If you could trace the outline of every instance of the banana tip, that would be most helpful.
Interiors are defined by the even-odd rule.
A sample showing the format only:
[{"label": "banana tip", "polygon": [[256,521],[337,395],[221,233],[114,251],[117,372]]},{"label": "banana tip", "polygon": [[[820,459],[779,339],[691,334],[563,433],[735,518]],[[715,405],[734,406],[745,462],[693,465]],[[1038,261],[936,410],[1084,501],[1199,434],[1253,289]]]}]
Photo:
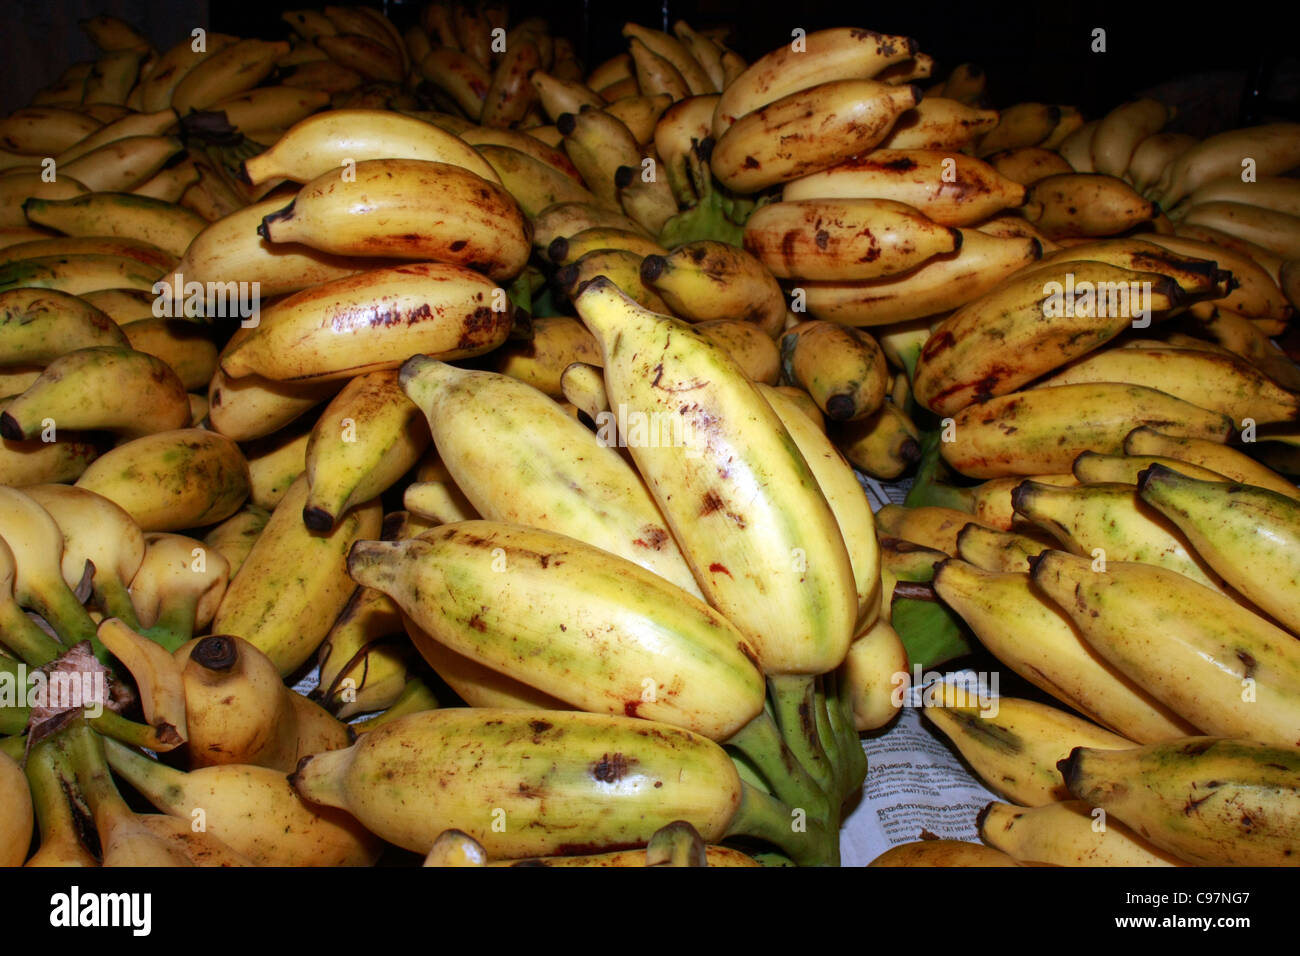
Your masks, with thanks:
[{"label": "banana tip", "polygon": [[335,522],[334,516],[324,509],[318,506],[307,505],[303,507],[302,518],[305,526],[312,531],[325,533],[333,529]]},{"label": "banana tip", "polygon": [[207,670],[226,671],[232,668],[238,660],[238,646],[231,637],[224,635],[212,635],[197,641],[190,654],[190,659]]},{"label": "banana tip", "polygon": [[1056,765],[1068,790],[1077,796],[1076,788],[1081,769],[1080,765],[1084,748],[1075,746],[1070,752],[1068,756],[1058,761]]},{"label": "banana tip", "polygon": [[568,257],[569,240],[565,237],[556,237],[548,247],[547,253],[552,262],[558,264],[563,262]]},{"label": "banana tip", "polygon": [[666,261],[665,257],[651,254],[645,257],[642,261],[640,271],[640,275],[643,281],[649,284],[654,282],[663,272],[666,266]]},{"label": "banana tip", "polygon": [[21,427],[16,419],[7,411],[0,415],[0,436],[7,440],[16,441],[22,440],[24,436]]},{"label": "banana tip", "polygon": [[571,136],[576,127],[576,116],[571,113],[562,113],[556,119],[555,123],[557,130],[561,136]]}]

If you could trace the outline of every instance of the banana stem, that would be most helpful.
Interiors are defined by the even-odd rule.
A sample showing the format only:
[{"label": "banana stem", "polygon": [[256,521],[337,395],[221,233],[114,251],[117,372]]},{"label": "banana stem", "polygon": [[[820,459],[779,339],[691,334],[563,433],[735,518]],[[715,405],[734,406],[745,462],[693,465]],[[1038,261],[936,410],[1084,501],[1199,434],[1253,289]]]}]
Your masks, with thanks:
[{"label": "banana stem", "polygon": [[107,618],[118,618],[134,630],[140,630],[139,620],[125,584],[115,575],[105,575],[103,580],[96,582],[95,598]]},{"label": "banana stem", "polygon": [[86,866],[96,866],[97,862],[84,845],[72,804],[73,799],[80,800],[73,770],[55,735],[33,746],[27,760],[25,771],[31,792],[40,838],[40,849],[31,864],[36,865],[40,860],[61,865],[71,865],[74,861]]},{"label": "banana stem", "polygon": [[741,799],[729,826],[727,835],[740,835],[756,837],[774,845],[801,866],[837,866],[839,862],[839,851],[836,833],[829,831],[816,820],[778,800],[742,783]]},{"label": "banana stem", "polygon": [[156,622],[150,627],[139,632],[172,653],[192,638],[196,618],[198,599],[197,595],[187,595],[180,599],[170,602],[163,607]]},{"label": "banana stem", "polygon": [[111,658],[106,649],[98,640],[96,624],[70,589],[61,580],[56,584],[31,595],[33,609],[45,619],[69,648],[84,640],[90,640],[94,656],[106,665]]},{"label": "banana stem", "polygon": [[8,601],[0,605],[0,642],[15,653],[29,666],[39,667],[59,657],[67,649],[44,631],[26,615],[16,602]]},{"label": "banana stem", "polygon": [[832,811],[831,799],[799,762],[784,741],[775,721],[765,709],[726,742],[738,750],[756,766],[778,799],[795,807],[802,807],[815,819],[828,819]]},{"label": "banana stem", "polygon": [[58,735],[75,773],[77,783],[89,807],[101,839],[114,822],[133,814],[115,786],[105,755],[103,738],[94,732],[85,720],[76,720]]},{"label": "banana stem", "polygon": [[127,744],[153,750],[165,750],[173,748],[175,744],[170,744],[159,739],[157,731],[151,726],[129,720],[112,711],[105,709],[99,716],[87,718],[91,727],[106,737]]},{"label": "banana stem", "polygon": [[815,712],[815,678],[807,675],[768,675],[769,690],[775,706],[777,722],[782,738],[800,764],[805,768],[825,794],[838,793],[830,761],[819,740]]},{"label": "banana stem", "polygon": [[814,714],[819,741],[828,758],[835,782],[834,794],[837,813],[842,801],[847,792],[848,770],[846,763],[848,756],[841,753],[839,737],[835,734],[829,715],[827,695],[823,675],[814,680]]},{"label": "banana stem", "polygon": [[728,753],[741,780],[750,786],[765,793],[770,793],[769,787],[749,759],[742,753],[738,751]]},{"label": "banana stem", "polygon": [[[133,787],[160,809],[172,805],[183,789],[185,773],[146,757],[113,738],[104,738],[103,743],[107,761],[112,770],[129,782]],[[169,789],[175,793],[168,794]]]},{"label": "banana stem", "polygon": [[855,727],[848,692],[848,685],[836,671],[822,676],[827,683],[826,694],[828,713],[840,744],[841,753],[845,756],[846,778],[844,795],[846,799],[860,791],[865,781],[868,767],[866,755]]}]

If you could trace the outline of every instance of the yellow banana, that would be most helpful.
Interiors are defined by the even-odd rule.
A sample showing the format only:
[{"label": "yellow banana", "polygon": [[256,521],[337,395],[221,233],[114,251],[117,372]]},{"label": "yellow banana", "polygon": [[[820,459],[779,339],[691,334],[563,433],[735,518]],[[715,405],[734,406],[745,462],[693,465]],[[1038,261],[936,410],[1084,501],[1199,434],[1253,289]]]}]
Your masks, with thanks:
[{"label": "yellow banana", "polygon": [[52,290],[19,288],[0,293],[0,366],[27,365],[46,365],[68,352],[91,347],[126,347],[126,335],[103,313],[76,296]]},{"label": "yellow banana", "polygon": [[968,226],[1024,201],[1025,189],[984,162],[961,154],[951,155],[941,150],[908,150],[879,149],[849,159],[837,166],[787,183],[782,194],[785,201],[817,199],[886,199],[907,204],[934,222],[948,226]]},{"label": "yellow banana", "polygon": [[1148,192],[1164,209],[1173,209],[1178,202],[1204,184],[1221,176],[1241,174],[1244,160],[1251,159],[1255,176],[1270,176],[1284,173],[1300,163],[1300,124],[1292,122],[1279,122],[1265,125],[1235,129],[1211,136],[1188,149],[1167,165],[1160,179]]},{"label": "yellow banana", "polygon": [[927,97],[903,112],[878,144],[879,148],[890,149],[961,150],[997,126],[999,116],[998,111],[981,109],[946,97]]},{"label": "yellow banana", "polygon": [[429,433],[417,407],[401,392],[396,371],[385,370],[354,377],[326,407],[313,428],[305,453],[305,468],[310,490],[301,516],[308,529],[328,533],[351,507],[381,495],[417,462],[429,443]]},{"label": "yellow banana", "polygon": [[674,195],[680,204],[687,206],[697,200],[696,189],[690,173],[690,156],[693,148],[697,149],[711,134],[712,117],[719,97],[714,94],[689,97],[672,104],[660,117],[654,128],[653,144]]},{"label": "yellow banana", "polygon": [[883,143],[898,116],[917,104],[921,96],[919,86],[892,86],[870,80],[842,80],[829,82],[785,96],[741,118],[718,137],[711,155],[712,172],[724,186],[736,192],[751,193],[825,169]]},{"label": "yellow banana", "polygon": [[17,761],[7,755],[0,755],[0,792],[9,811],[0,825],[0,865],[8,867],[22,866],[27,857],[33,834],[35,823],[32,794],[22,768]]},{"label": "yellow banana", "polygon": [[[979,522],[991,528],[1009,531],[1025,523],[1023,518],[1017,515],[1013,506],[1013,491],[1024,479],[1017,476],[992,479],[966,489],[968,510]],[[1073,474],[1033,476],[1031,480],[1044,484],[1067,487],[1076,485],[1078,481]]]},{"label": "yellow banana", "polygon": [[1158,132],[1172,116],[1173,111],[1162,103],[1149,97],[1122,104],[1109,112],[1100,122],[1092,138],[1090,149],[1093,170],[1114,177],[1122,177],[1128,169],[1134,152],[1139,143]]},{"label": "yellow banana", "polygon": [[555,124],[564,138],[564,149],[590,190],[605,204],[615,209],[619,208],[615,175],[621,166],[630,166],[640,170],[642,156],[636,138],[621,119],[602,109],[589,108],[578,113],[562,113]]},{"label": "yellow banana", "polygon": [[1117,178],[1098,174],[1076,172],[1048,176],[1029,186],[1023,213],[1028,220],[1050,237],[1115,235],[1143,222],[1151,220],[1157,213],[1156,206],[1139,196],[1128,184]]},{"label": "yellow banana", "polygon": [[[1026,146],[996,152],[984,157],[986,163],[1002,177],[1013,182],[1027,186],[1047,176],[1073,172],[1073,168],[1054,150],[1036,146]],[[1009,203],[1006,205],[1018,205],[1021,203]]]},{"label": "yellow banana", "polygon": [[713,119],[713,136],[718,139],[741,118],[770,105],[783,97],[833,81],[871,79],[885,68],[913,56],[918,48],[915,40],[853,28],[837,28],[814,32],[772,51],[749,66],[738,76],[718,88],[723,91]]},{"label": "yellow banana", "polygon": [[584,106],[599,108],[605,105],[605,100],[585,84],[579,82],[563,80],[538,69],[528,77],[536,91],[543,109],[553,122],[563,113],[576,113]]},{"label": "yellow banana", "polygon": [[1232,422],[1227,416],[1204,410],[1152,388],[1114,383],[1091,383],[1032,390],[1006,395],[965,407],[952,418],[952,440],[941,442],[941,455],[951,466],[972,478],[993,478],[1007,475],[1065,473],[1079,453],[1090,450],[1113,454],[1121,452],[1127,433],[1144,425],[1156,425],[1176,435],[1223,442],[1232,432]]},{"label": "yellow banana", "polygon": [[[632,455],[677,538],[705,595],[749,637],[769,674],[822,674],[843,660],[856,616],[852,566],[829,505],[775,413],[730,358],[687,324],[645,311],[619,292],[607,279],[599,278],[587,285],[574,300],[580,316],[602,345],[610,404],[646,415],[657,412],[682,424],[681,447],[631,447]],[[798,501],[780,508],[739,489],[757,481]],[[770,602],[779,602],[783,619],[798,623],[778,636],[769,630]],[[673,383],[695,382],[689,402],[675,396]],[[706,439],[695,433],[707,417]],[[789,521],[798,513],[797,527]]]},{"label": "yellow banana", "polygon": [[1300,216],[1286,212],[1241,202],[1215,200],[1199,203],[1189,208],[1182,218],[1182,222],[1221,230],[1235,237],[1259,246],[1284,259],[1300,258]]},{"label": "yellow banana", "polygon": [[82,106],[95,104],[121,106],[125,103],[140,74],[141,66],[146,56],[145,49],[127,49],[105,52],[96,59],[86,79],[82,97]]},{"label": "yellow banana", "polygon": [[667,312],[669,308],[642,276],[643,259],[635,253],[622,249],[598,249],[587,253],[573,263],[556,271],[554,279],[555,285],[572,298],[585,283],[598,276],[606,278],[613,283],[622,291],[647,308],[661,312]]},{"label": "yellow banana", "polygon": [[171,106],[174,89],[197,64],[240,39],[233,36],[208,32],[201,44],[193,36],[188,36],[174,46],[163,52],[147,76],[143,77],[139,83],[141,111],[147,113],[165,109]]},{"label": "yellow banana", "polygon": [[703,69],[713,87],[713,91],[721,91],[726,84],[722,63],[722,50],[711,38],[694,30],[683,20],[677,20],[671,29],[692,59]]},{"label": "yellow banana", "polygon": [[1281,293],[1277,284],[1268,273],[1249,256],[1220,245],[1180,236],[1146,233],[1143,239],[1185,256],[1213,260],[1222,268],[1231,272],[1236,285],[1226,295],[1213,301],[1215,305],[1250,318],[1289,319],[1295,310]]},{"label": "yellow banana", "polygon": [[[329,172],[306,184],[289,205],[264,217],[258,233],[272,243],[301,242],[319,250],[346,255],[375,255],[411,259],[430,259],[478,268],[494,279],[513,277],[523,268],[530,250],[528,225],[516,202],[503,188],[455,165],[417,160],[379,160],[362,161],[354,167],[355,177]],[[428,230],[430,220],[440,223],[436,230]],[[382,219],[383,227],[376,227],[377,218]]]},{"label": "yellow banana", "polygon": [[536,90],[528,80],[529,75],[543,65],[538,44],[525,36],[509,46],[493,71],[492,78],[484,97],[483,106],[479,120],[482,125],[494,127],[511,127],[523,119],[537,98]]},{"label": "yellow banana", "polygon": [[1229,482],[1225,476],[1185,461],[1157,455],[1104,455],[1089,451],[1081,454],[1072,465],[1073,476],[1083,483],[1120,483],[1136,485],[1142,472],[1154,465],[1160,465],[1176,469],[1184,476],[1205,481]]},{"label": "yellow banana", "polygon": [[504,341],[512,322],[508,298],[487,277],[460,266],[440,263],[416,263],[389,269],[381,269],[311,287],[267,309],[256,329],[222,356],[222,370],[233,378],[254,374],[281,381],[303,382],[352,377],[365,372],[396,368],[412,354],[427,353],[448,358],[467,357],[489,351]]},{"label": "yellow banana", "polygon": [[96,460],[77,480],[77,487],[98,493],[119,505],[146,531],[174,531],[214,524],[232,516],[249,493],[247,465],[236,443],[216,433],[200,429],[184,428],[172,431],[162,431],[120,444]]},{"label": "yellow banana", "polygon": [[270,512],[252,505],[246,505],[240,511],[213,527],[203,539],[204,544],[216,551],[227,560],[232,578],[237,573],[253,544],[264,528]]},{"label": "yellow banana", "polygon": [[991,803],[980,812],[978,823],[981,837],[992,847],[1005,853],[1023,864],[1107,867],[1185,866],[1175,855],[1164,852],[1122,823],[1099,816],[1090,804],[1082,801],[1060,801],[1033,808],[1021,808],[998,802]]},{"label": "yellow banana", "polygon": [[290,46],[285,42],[267,42],[255,39],[244,39],[224,47],[195,64],[176,85],[172,92],[171,105],[182,117],[192,110],[204,110],[216,103],[254,87],[272,72],[278,59],[288,52]]},{"label": "yellow banana", "polygon": [[614,208],[588,202],[561,202],[546,208],[532,218],[534,248],[544,254],[557,238],[567,238],[585,230],[595,228],[610,228],[633,232],[646,238],[651,238],[641,226]]},{"label": "yellow banana", "polygon": [[477,148],[487,162],[491,164],[504,187],[516,201],[526,216],[535,216],[548,206],[558,202],[595,202],[595,195],[568,176],[532,156],[511,147],[485,144]]},{"label": "yellow banana", "polygon": [[[630,49],[640,77],[641,60],[637,56],[638,46],[667,61],[681,78],[687,88],[685,95],[702,95],[716,93],[720,88],[683,43],[676,37],[665,32],[649,29],[628,21],[622,28],[622,35],[638,42],[630,43]],[[674,100],[684,97],[674,95]]]},{"label": "yellow banana", "polygon": [[1205,733],[1242,736],[1284,746],[1296,746],[1296,714],[1300,704],[1300,650],[1295,649],[1295,638],[1227,597],[1172,571],[1139,563],[1107,561],[1105,573],[1093,572],[1093,560],[1049,550],[1038,558],[1032,573],[1035,584],[1070,617],[1091,647],[1121,672],[1142,685],[1152,695]]},{"label": "yellow banana", "polygon": [[292,427],[279,430],[266,437],[244,444],[242,449],[248,462],[250,483],[249,503],[263,509],[273,509],[292,485],[306,470],[306,450],[312,434],[313,428]]},{"label": "yellow banana", "polygon": [[783,376],[787,383],[805,389],[831,421],[843,422],[859,420],[876,411],[884,402],[888,376],[884,354],[870,335],[857,329],[815,320],[799,324],[785,333],[781,340],[781,355]]},{"label": "yellow banana", "polygon": [[895,845],[874,859],[868,866],[875,867],[996,867],[1019,866],[1014,859],[1001,851],[980,844],[944,839],[926,839],[920,841]]},{"label": "yellow banana", "polygon": [[775,386],[781,375],[781,358],[779,350],[770,337],[754,323],[723,319],[696,323],[695,328],[727,351],[751,380],[771,386]]},{"label": "yellow banana", "polygon": [[1042,257],[1042,244],[1036,239],[1017,236],[1002,238],[986,234],[976,229],[962,229],[962,244],[955,252],[936,257],[906,273],[881,279],[852,282],[799,282],[794,289],[797,302],[801,289],[805,309],[817,318],[855,326],[886,325],[943,313],[978,299],[1016,271]]},{"label": "yellow banana", "polygon": [[1000,112],[997,125],[979,139],[976,154],[981,158],[1002,150],[1038,145],[1046,140],[1058,126],[1062,113],[1058,106],[1032,102],[1021,102],[1008,107]]},{"label": "yellow banana", "polygon": [[1159,179],[1167,166],[1199,141],[1193,136],[1177,133],[1155,133],[1138,142],[1134,149],[1123,177],[1132,184],[1139,193],[1143,193]]},{"label": "yellow banana", "polygon": [[420,60],[419,69],[422,76],[449,96],[471,120],[478,120],[482,114],[483,103],[492,80],[492,75],[485,67],[467,53],[448,46],[435,46]]},{"label": "yellow banana", "polygon": [[920,459],[919,432],[908,416],[892,401],[885,401],[875,413],[835,430],[832,437],[844,456],[858,469],[873,477],[888,480],[896,479]]},{"label": "yellow banana", "polygon": [[772,337],[779,335],[784,325],[787,312],[784,295],[771,271],[749,252],[729,244],[713,240],[697,240],[675,247],[668,255],[647,255],[641,266],[641,276],[648,286],[661,296],[676,316],[692,321],[735,319],[755,323]]},{"label": "yellow banana", "polygon": [[593,227],[569,236],[560,236],[553,240],[546,251],[548,258],[557,265],[564,266],[570,264],[589,252],[601,249],[623,249],[643,258],[652,255],[667,255],[667,249],[642,234],[609,227]]},{"label": "yellow banana", "polygon": [[496,371],[524,382],[553,398],[563,396],[560,379],[566,367],[575,362],[600,363],[601,355],[595,340],[577,319],[565,316],[549,316],[532,320],[532,340],[522,345],[508,344],[494,353],[497,359]]},{"label": "yellow banana", "polygon": [[[1294,745],[1272,746],[1257,741],[1200,737],[1114,752],[1079,747],[1062,763],[1061,772],[1073,794],[1119,819],[1165,851],[1195,864],[1213,866],[1236,865],[1275,866],[1293,863],[1300,810],[1295,782],[1300,774],[1300,755]],[[1143,780],[1143,787],[1130,786],[1134,779]]]},{"label": "yellow banana", "polygon": [[92,194],[64,200],[32,199],[25,204],[24,211],[28,220],[35,224],[51,227],[71,236],[113,236],[137,239],[151,244],[174,256],[183,256],[190,243],[206,224],[202,218],[175,204],[147,197],[124,194]]},{"label": "yellow banana", "polygon": [[21,155],[37,157],[56,157],[79,142],[92,135],[104,125],[80,110],[48,106],[34,106],[16,110],[0,121],[0,147]]},{"label": "yellow banana", "polygon": [[999,531],[971,522],[960,531],[957,538],[957,557],[981,570],[991,572],[1029,572],[1030,560],[1047,548],[1040,540],[1010,531]]},{"label": "yellow banana", "polygon": [[1239,450],[1215,441],[1189,435],[1179,435],[1169,424],[1136,428],[1126,436],[1123,443],[1123,452],[1128,455],[1159,455],[1191,463],[1219,473],[1236,482],[1268,489],[1292,498],[1300,499],[1300,489],[1280,475],[1270,470]]},{"label": "yellow banana", "polygon": [[1003,664],[1061,702],[1099,724],[1136,741],[1145,742],[1174,739],[1196,731],[1192,725],[1159,702],[1145,685],[1132,680],[1093,650],[1067,615],[1032,585],[1028,572],[988,572],[953,558],[937,566],[933,583],[936,593],[969,625],[983,645]]}]

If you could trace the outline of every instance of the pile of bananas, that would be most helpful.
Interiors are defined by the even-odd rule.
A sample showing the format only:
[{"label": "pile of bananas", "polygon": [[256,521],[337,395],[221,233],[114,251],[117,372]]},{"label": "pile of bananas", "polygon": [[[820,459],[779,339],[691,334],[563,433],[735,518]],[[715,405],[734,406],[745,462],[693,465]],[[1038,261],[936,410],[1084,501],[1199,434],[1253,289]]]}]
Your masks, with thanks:
[{"label": "pile of bananas", "polygon": [[[405,31],[365,6],[290,11],[288,42],[197,33],[161,53],[119,19],[85,21],[101,53],[0,123],[0,680],[25,691],[0,702],[1,863],[93,865],[369,865],[397,847],[436,865],[836,865],[840,822],[867,775],[859,734],[886,726],[904,702],[910,665],[938,666],[980,645],[1074,712],[1006,698],[998,718],[957,697],[924,711],[1008,804],[980,816],[987,847],[928,845],[897,850],[892,862],[1279,862],[1300,859],[1300,669],[1293,588],[1300,491],[1254,453],[1293,474],[1300,371],[1274,343],[1297,306],[1300,212],[1288,170],[1300,164],[1300,126],[1283,123],[1191,143],[1161,132],[1169,111],[1143,100],[1090,125],[1070,106],[986,107],[983,71],[967,63],[924,91],[935,64],[914,40],[850,27],[813,32],[748,64],[713,33],[624,26],[629,50],[587,71],[541,18],[512,22],[501,7],[431,2]],[[909,503],[873,513],[855,470],[886,481],[917,471]],[[95,691],[73,705],[27,694],[60,678]],[[1192,821],[1172,822],[1191,790],[1214,794]],[[1139,796],[1122,785],[1140,773],[1162,784]],[[160,812],[131,811],[122,780]],[[308,698],[288,686],[310,672],[319,684]],[[1261,179],[1233,185],[1247,155]],[[1098,834],[1093,806],[1116,818]]]}]

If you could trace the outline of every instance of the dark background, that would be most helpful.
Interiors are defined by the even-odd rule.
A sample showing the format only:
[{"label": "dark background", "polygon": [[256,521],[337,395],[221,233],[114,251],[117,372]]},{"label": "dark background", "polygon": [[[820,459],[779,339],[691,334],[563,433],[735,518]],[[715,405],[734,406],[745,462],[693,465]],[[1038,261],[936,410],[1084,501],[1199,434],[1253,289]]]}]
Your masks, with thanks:
[{"label": "dark background", "polygon": [[[790,39],[792,30],[851,25],[912,36],[939,61],[936,78],[961,61],[976,62],[988,71],[991,106],[999,107],[1026,100],[1077,105],[1091,118],[1138,94],[1151,91],[1180,106],[1183,117],[1173,126],[1199,135],[1272,116],[1300,119],[1300,55],[1295,39],[1300,10],[1297,4],[1243,2],[1210,6],[1109,0],[1058,4],[1049,0],[979,3],[968,0],[895,0],[891,4],[839,3],[793,0],[514,0],[512,21],[533,12],[548,18],[554,32],[571,36],[589,67],[626,48],[618,30],[626,19],[657,27],[683,17],[696,27],[734,25],[733,46],[750,61]],[[78,16],[111,11],[137,24],[165,49],[198,24],[223,32],[278,38],[288,34],[279,12],[306,5],[302,0],[0,0],[0,70],[0,107],[6,112],[25,104],[35,90],[53,81],[68,64],[93,56],[90,43],[75,26]],[[423,0],[370,0],[368,5],[385,10],[400,28],[415,21]],[[1098,26],[1106,30],[1107,53],[1091,53],[1091,31]],[[1248,98],[1246,113],[1240,110],[1245,92],[1257,88],[1266,93],[1267,106]]]}]

